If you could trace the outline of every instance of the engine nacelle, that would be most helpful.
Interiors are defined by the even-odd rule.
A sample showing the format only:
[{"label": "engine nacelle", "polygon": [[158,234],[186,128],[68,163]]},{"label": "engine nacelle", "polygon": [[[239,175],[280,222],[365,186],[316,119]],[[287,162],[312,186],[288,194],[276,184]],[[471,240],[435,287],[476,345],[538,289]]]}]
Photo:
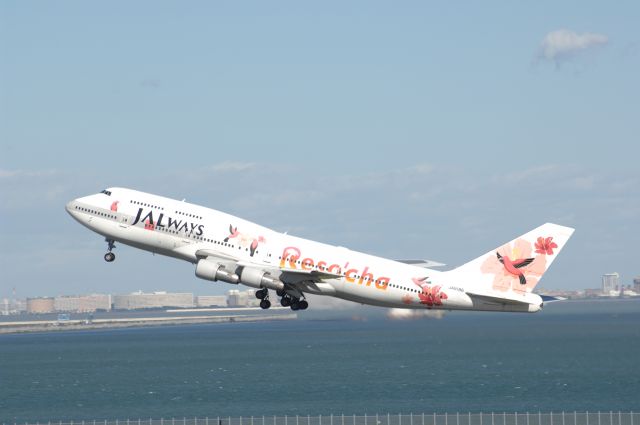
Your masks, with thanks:
[{"label": "engine nacelle", "polygon": [[214,281],[222,281],[237,284],[239,281],[239,276],[233,272],[226,270],[224,266],[216,262],[204,259],[200,259],[197,264],[195,272],[196,276],[202,279]]},{"label": "engine nacelle", "polygon": [[248,286],[259,288],[266,288],[274,290],[284,290],[284,284],[279,280],[263,270],[256,268],[244,267],[240,274],[240,282]]}]

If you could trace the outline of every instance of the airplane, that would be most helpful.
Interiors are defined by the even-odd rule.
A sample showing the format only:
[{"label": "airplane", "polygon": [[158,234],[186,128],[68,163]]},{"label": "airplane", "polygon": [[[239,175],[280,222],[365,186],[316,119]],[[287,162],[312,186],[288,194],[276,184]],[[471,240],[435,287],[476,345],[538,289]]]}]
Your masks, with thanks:
[{"label": "airplane", "polygon": [[545,302],[555,299],[535,294],[533,290],[575,230],[549,222],[458,267],[447,271],[436,270],[442,263],[425,260],[391,260],[278,232],[231,215],[201,206],[131,189],[114,187],[70,201],[66,206],[67,212],[82,225],[105,237],[108,247],[104,258],[108,263],[115,260],[114,247],[117,242],[154,253],[187,261],[195,264],[195,274],[198,278],[254,287],[262,309],[271,307],[272,290],[276,294],[282,306],[297,310],[308,309],[307,294],[330,296],[362,304],[393,308],[489,311],[508,312],[536,312],[541,310]]}]

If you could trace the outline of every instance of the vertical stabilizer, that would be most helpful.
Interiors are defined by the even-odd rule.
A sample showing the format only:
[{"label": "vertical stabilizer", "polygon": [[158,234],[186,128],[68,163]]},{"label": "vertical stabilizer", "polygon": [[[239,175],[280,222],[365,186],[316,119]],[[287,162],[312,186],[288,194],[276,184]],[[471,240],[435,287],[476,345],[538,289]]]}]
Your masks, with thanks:
[{"label": "vertical stabilizer", "polygon": [[547,223],[449,272],[453,274],[458,282],[476,293],[503,295],[507,298],[509,293],[516,294],[524,294],[532,291],[558,255],[574,231],[574,229],[568,227]]}]

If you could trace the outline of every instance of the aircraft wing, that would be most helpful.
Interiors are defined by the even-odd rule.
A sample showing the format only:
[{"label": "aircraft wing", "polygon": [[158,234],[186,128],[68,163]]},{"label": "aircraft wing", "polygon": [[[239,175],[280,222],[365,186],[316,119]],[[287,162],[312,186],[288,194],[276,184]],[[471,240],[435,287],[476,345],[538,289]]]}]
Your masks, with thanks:
[{"label": "aircraft wing", "polygon": [[295,276],[302,277],[306,280],[320,281],[330,279],[338,279],[342,277],[342,275],[325,271],[311,270],[297,270],[281,269],[283,275],[290,275]]},{"label": "aircraft wing", "polygon": [[239,260],[238,258],[215,250],[207,249],[201,249],[196,251],[195,255],[198,259],[212,257],[225,261],[229,261],[238,262]]},{"label": "aircraft wing", "polygon": [[440,267],[445,266],[446,264],[430,260],[416,259],[397,259],[394,261],[400,262],[406,264],[412,265],[425,268]]}]

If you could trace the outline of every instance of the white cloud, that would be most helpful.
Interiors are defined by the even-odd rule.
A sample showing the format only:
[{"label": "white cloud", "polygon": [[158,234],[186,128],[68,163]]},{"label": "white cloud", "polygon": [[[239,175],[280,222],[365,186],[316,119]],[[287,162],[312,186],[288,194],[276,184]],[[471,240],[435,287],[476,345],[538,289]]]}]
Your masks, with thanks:
[{"label": "white cloud", "polygon": [[541,44],[538,55],[538,59],[555,62],[557,64],[587,50],[606,45],[609,40],[606,35],[595,33],[584,33],[580,34],[566,29],[560,29],[547,33]]},{"label": "white cloud", "polygon": [[14,170],[0,169],[0,179],[6,179],[22,177],[47,177],[59,174],[57,170],[52,169],[34,170]]},{"label": "white cloud", "polygon": [[254,168],[255,164],[250,162],[243,162],[226,161],[213,165],[210,169],[215,172],[222,172],[220,173],[229,172],[240,172],[248,170]]}]

